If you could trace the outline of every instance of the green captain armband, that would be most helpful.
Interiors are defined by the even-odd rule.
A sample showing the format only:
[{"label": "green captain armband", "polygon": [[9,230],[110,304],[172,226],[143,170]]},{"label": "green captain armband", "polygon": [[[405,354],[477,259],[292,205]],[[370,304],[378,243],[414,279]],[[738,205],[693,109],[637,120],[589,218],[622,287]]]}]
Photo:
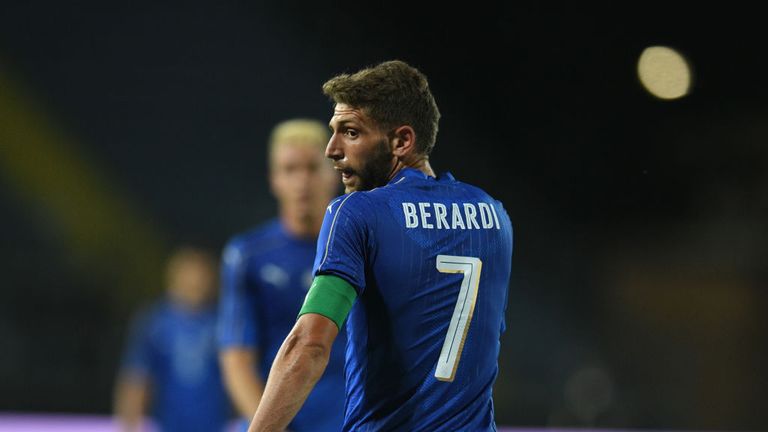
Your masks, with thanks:
[{"label": "green captain armband", "polygon": [[336,276],[328,275],[320,275],[315,277],[309,290],[306,296],[302,307],[298,315],[299,316],[309,313],[314,313],[322,315],[330,319],[336,324],[340,330],[357,296],[355,289],[346,281]]}]

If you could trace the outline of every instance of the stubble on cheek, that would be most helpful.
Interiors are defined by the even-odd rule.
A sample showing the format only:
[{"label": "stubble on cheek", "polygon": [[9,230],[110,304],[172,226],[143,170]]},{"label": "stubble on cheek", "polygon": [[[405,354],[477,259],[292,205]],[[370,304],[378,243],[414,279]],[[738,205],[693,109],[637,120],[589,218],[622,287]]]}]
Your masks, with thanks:
[{"label": "stubble on cheek", "polygon": [[358,184],[356,190],[368,190],[385,185],[388,181],[392,165],[392,155],[388,143],[386,139],[382,139],[377,145],[371,157],[357,173],[358,179]]}]

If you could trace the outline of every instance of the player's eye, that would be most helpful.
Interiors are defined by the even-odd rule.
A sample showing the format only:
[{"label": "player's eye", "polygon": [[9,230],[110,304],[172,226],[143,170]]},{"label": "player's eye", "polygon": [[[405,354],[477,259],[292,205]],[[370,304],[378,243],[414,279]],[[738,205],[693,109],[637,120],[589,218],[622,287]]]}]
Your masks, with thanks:
[{"label": "player's eye", "polygon": [[353,129],[346,129],[344,132],[345,135],[350,138],[355,138],[359,136],[359,132]]}]

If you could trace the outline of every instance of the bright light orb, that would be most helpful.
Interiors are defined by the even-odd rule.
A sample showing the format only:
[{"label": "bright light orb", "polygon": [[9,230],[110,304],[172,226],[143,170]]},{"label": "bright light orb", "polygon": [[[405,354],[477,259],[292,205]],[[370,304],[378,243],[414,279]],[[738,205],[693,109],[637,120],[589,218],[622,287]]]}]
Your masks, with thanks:
[{"label": "bright light orb", "polygon": [[639,57],[637,67],[639,79],[647,91],[657,98],[668,100],[677,99],[688,94],[691,86],[692,76],[690,67],[683,55],[671,48],[663,46],[652,46],[645,49]]}]

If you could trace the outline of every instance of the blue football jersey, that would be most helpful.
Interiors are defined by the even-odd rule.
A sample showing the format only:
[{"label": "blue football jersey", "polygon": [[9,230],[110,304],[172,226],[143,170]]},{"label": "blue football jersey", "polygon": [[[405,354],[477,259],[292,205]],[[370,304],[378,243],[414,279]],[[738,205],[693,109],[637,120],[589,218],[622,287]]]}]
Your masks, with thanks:
[{"label": "blue football jersey", "polygon": [[353,286],[359,295],[347,319],[345,431],[495,431],[492,390],[498,369],[499,339],[505,328],[504,318],[511,269],[512,229],[510,221],[502,205],[480,189],[458,181],[447,173],[435,179],[417,170],[402,169],[386,186],[363,192],[352,192],[334,200],[328,207],[317,246],[315,274],[340,276]]},{"label": "blue football jersey", "polygon": [[[265,383],[272,364],[283,341],[295,324],[297,316],[312,280],[312,265],[316,247],[315,241],[297,238],[286,231],[278,220],[273,220],[256,229],[234,237],[226,246],[223,254],[219,336],[220,350],[231,346],[253,348],[258,351],[260,358],[259,371]],[[340,431],[344,413],[344,349],[346,342],[346,332],[340,332],[332,350],[326,374],[322,377],[289,427],[293,431]]]},{"label": "blue football jersey", "polygon": [[224,431],[231,409],[221,379],[217,356],[215,331],[217,322],[215,307],[197,311],[185,310],[166,301],[156,303],[135,318],[124,355],[122,369],[124,373],[144,375],[150,379],[152,395],[152,415],[161,431],[198,431],[203,432]]}]

